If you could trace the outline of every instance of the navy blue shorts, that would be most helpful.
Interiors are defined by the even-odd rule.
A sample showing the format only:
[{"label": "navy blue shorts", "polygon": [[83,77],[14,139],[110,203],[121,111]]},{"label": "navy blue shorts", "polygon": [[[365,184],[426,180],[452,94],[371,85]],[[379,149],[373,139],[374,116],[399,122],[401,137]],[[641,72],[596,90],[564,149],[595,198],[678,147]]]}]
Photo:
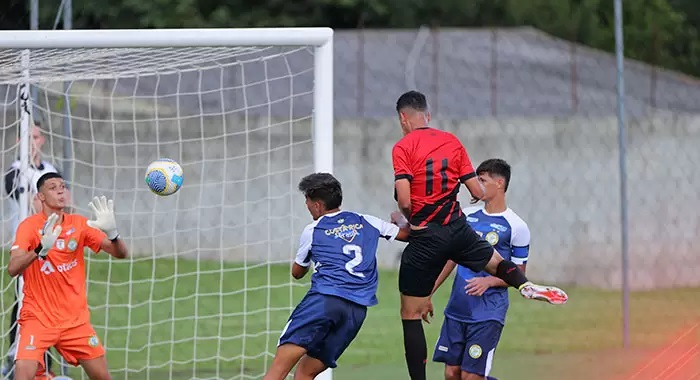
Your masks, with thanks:
[{"label": "navy blue shorts", "polygon": [[439,337],[434,352],[433,361],[444,363],[451,366],[460,366],[463,371],[482,376],[488,376],[492,366],[493,357],[502,332],[503,327],[498,321],[487,321],[475,323],[469,323],[461,322],[445,317]]},{"label": "navy blue shorts", "polygon": [[278,345],[287,344],[293,344],[305,348],[309,356],[319,360],[332,369],[337,366],[336,361],[355,338],[365,320],[367,307],[355,303],[339,297],[315,293],[308,293],[302,300],[292,313],[281,335]]}]

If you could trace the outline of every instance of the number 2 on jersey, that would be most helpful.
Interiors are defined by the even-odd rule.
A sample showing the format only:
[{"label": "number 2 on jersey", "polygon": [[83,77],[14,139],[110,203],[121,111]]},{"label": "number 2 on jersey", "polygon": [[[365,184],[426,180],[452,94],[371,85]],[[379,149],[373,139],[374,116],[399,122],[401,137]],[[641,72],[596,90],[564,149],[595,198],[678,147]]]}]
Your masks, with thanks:
[{"label": "number 2 on jersey", "polygon": [[362,255],[362,250],[360,246],[352,244],[348,244],[343,246],[343,252],[345,255],[354,256],[350,261],[346,263],[345,267],[348,272],[353,275],[359,277],[363,278],[366,276],[362,273],[356,272],[353,269],[362,263],[363,256]]},{"label": "number 2 on jersey", "polygon": [[[433,167],[434,163],[432,157],[426,161],[426,195],[432,195],[433,191],[433,183],[434,169]],[[448,166],[448,159],[446,158],[441,161],[440,175],[441,179],[441,193],[448,192],[448,178],[446,173]]]}]

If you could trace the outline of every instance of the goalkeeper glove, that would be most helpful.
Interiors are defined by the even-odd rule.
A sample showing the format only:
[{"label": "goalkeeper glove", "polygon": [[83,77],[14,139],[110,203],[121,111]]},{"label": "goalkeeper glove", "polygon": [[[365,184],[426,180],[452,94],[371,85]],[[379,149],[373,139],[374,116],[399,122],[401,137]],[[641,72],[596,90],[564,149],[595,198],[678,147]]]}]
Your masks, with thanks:
[{"label": "goalkeeper glove", "polygon": [[41,231],[41,238],[39,246],[35,250],[35,252],[40,259],[45,259],[49,251],[55,243],[62,230],[61,225],[55,226],[55,225],[58,220],[59,216],[53,212],[47,219]]},{"label": "goalkeeper glove", "polygon": [[108,199],[104,196],[99,197],[94,197],[93,201],[88,204],[88,205],[95,215],[95,220],[87,221],[87,226],[98,229],[104,232],[109,240],[113,241],[117,239],[119,235],[116,225],[116,221],[114,213],[113,201]]}]

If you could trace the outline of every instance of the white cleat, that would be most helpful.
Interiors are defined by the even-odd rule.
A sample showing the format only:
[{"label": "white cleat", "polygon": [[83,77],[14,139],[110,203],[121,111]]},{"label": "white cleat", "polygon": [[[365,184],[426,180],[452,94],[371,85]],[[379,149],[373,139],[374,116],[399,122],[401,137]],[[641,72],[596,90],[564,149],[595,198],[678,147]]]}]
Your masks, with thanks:
[{"label": "white cleat", "polygon": [[556,287],[550,286],[543,286],[530,283],[526,283],[520,290],[521,295],[525,298],[547,302],[551,304],[558,305],[566,303],[568,299],[568,295],[562,290]]}]

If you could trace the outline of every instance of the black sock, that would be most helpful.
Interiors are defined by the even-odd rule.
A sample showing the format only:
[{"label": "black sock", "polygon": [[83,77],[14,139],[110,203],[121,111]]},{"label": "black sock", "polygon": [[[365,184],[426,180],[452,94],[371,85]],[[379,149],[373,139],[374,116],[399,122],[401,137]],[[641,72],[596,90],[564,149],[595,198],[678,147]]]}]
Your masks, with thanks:
[{"label": "black sock", "polygon": [[403,328],[405,355],[409,375],[411,380],[426,380],[426,372],[427,346],[421,320],[402,320]]},{"label": "black sock", "polygon": [[508,284],[518,289],[525,283],[529,281],[524,274],[517,266],[517,265],[510,261],[502,260],[499,264],[496,271],[496,276],[504,281]]}]

